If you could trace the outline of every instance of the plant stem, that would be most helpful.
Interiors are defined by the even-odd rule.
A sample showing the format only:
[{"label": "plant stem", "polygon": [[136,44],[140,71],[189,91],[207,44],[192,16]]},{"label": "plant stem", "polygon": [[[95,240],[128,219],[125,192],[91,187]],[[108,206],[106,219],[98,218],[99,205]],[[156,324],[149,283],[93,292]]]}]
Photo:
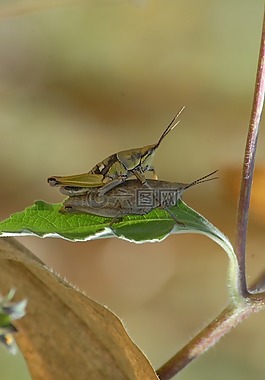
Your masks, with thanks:
[{"label": "plant stem", "polygon": [[[254,168],[256,150],[257,146],[259,126],[264,102],[265,84],[265,13],[264,11],[260,51],[252,109],[245,151],[240,193],[238,205],[236,242],[235,249],[238,266],[237,293],[240,297],[234,299],[229,306],[225,309],[205,328],[183,348],[158,370],[157,374],[161,380],[169,380],[188,364],[217,343],[219,339],[255,311],[259,311],[265,308],[264,293],[250,293],[247,288],[245,270],[245,262],[246,240],[250,199]],[[264,279],[253,288],[256,289],[260,286],[263,291],[264,287]]]},{"label": "plant stem", "polygon": [[237,257],[239,267],[238,290],[239,295],[245,297],[249,295],[247,288],[245,270],[246,236],[247,234],[248,219],[249,209],[251,190],[253,178],[255,158],[258,138],[259,126],[264,102],[265,80],[265,68],[264,64],[265,58],[265,12],[264,14],[259,59],[256,80],[253,103],[245,151],[242,173],[241,185],[238,206],[236,236],[235,250]]},{"label": "plant stem", "polygon": [[246,304],[235,306],[232,304],[225,309],[206,327],[174,356],[159,369],[156,371],[160,380],[169,380],[188,364],[217,343],[221,337],[222,337],[238,324],[249,316],[253,311],[251,305]]}]

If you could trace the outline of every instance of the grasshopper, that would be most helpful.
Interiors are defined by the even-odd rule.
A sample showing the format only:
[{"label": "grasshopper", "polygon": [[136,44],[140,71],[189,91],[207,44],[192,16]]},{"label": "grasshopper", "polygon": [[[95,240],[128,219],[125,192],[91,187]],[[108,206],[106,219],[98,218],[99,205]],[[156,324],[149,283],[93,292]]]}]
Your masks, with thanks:
[{"label": "grasshopper", "polygon": [[176,222],[178,224],[183,225],[183,223],[178,221],[168,208],[177,204],[178,200],[182,197],[184,191],[198,184],[212,180],[218,177],[208,178],[217,172],[217,170],[188,184],[183,183],[171,182],[157,180],[147,179],[148,188],[146,187],[137,180],[129,180],[124,183],[119,185],[112,189],[105,196],[99,196],[97,192],[97,188],[88,189],[86,194],[78,195],[74,195],[65,187],[62,192],[70,196],[63,202],[63,206],[60,212],[67,213],[86,213],[100,216],[113,218],[111,224],[121,217],[132,214],[137,215],[144,215],[156,208],[164,208]]},{"label": "grasshopper", "polygon": [[52,186],[61,186],[62,189],[66,187],[72,191],[72,195],[79,195],[84,194],[91,188],[97,187],[98,194],[102,196],[115,187],[126,181],[130,177],[134,175],[143,185],[147,184],[144,173],[149,171],[153,173],[153,178],[157,180],[157,176],[154,168],[152,165],[153,158],[156,151],[167,134],[175,128],[178,123],[176,120],[185,107],[182,108],[169,124],[159,139],[155,144],[150,145],[139,148],[135,148],[118,152],[111,155],[93,167],[88,173],[66,176],[55,176],[48,178],[48,183]]}]

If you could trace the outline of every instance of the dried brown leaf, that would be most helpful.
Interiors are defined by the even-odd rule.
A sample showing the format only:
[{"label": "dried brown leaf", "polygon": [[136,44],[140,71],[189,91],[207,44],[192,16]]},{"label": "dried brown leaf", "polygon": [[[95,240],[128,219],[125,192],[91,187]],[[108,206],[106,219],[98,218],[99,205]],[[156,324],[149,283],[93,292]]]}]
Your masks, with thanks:
[{"label": "dried brown leaf", "polygon": [[99,380],[103,379],[128,380],[138,379],[153,380],[158,379],[148,360],[128,336],[120,320],[106,308],[94,302],[50,270],[43,263],[21,244],[12,238],[1,238],[0,243],[0,258],[2,259],[0,269],[0,289],[3,294],[11,287],[16,287],[18,299],[28,298],[27,315],[20,320],[16,321],[16,326],[20,332],[17,337],[17,342],[27,361],[30,372],[34,380],[53,380],[92,379]]}]

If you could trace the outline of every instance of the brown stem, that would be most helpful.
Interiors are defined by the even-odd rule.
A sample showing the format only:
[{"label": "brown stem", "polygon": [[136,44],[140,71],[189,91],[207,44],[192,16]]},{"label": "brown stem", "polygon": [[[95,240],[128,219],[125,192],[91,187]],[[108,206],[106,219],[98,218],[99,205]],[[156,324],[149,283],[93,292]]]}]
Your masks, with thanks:
[{"label": "brown stem", "polygon": [[256,150],[257,146],[259,126],[264,102],[265,82],[265,68],[264,64],[265,58],[265,14],[264,12],[263,20],[263,24],[259,58],[254,95],[252,110],[251,114],[243,164],[240,194],[238,204],[237,222],[235,252],[236,252],[239,268],[238,291],[241,296],[246,297],[248,294],[245,271],[245,262],[246,240],[248,220],[249,208],[251,191],[253,176]]},{"label": "brown stem", "polygon": [[191,362],[197,358],[217,343],[225,334],[229,333],[231,329],[235,327],[253,313],[258,312],[265,309],[265,292],[256,293],[261,285],[264,285],[265,276],[263,275],[256,279],[251,288],[252,292],[247,299],[242,299],[236,306],[233,302],[227,307],[207,326],[174,356],[159,369],[157,370],[157,374],[160,380],[169,380]]},{"label": "brown stem", "polygon": [[236,244],[235,249],[239,268],[238,281],[237,280],[238,293],[241,297],[234,301],[216,318],[181,350],[158,370],[157,374],[161,380],[169,380],[188,364],[217,343],[219,339],[227,333],[234,327],[247,317],[254,311],[258,311],[265,308],[264,293],[257,294],[248,292],[246,283],[245,266],[246,235],[247,231],[249,207],[254,167],[258,136],[259,126],[264,102],[265,82],[265,13],[264,11],[262,34],[254,97],[245,151],[240,193],[238,205]]},{"label": "brown stem", "polygon": [[[225,309],[206,327],[174,356],[159,369],[156,372],[160,380],[169,380],[188,364],[201,355],[214,345],[226,334],[256,310],[254,305],[246,304],[236,306],[232,305],[232,304]],[[258,308],[264,308],[265,306],[258,306]]]}]

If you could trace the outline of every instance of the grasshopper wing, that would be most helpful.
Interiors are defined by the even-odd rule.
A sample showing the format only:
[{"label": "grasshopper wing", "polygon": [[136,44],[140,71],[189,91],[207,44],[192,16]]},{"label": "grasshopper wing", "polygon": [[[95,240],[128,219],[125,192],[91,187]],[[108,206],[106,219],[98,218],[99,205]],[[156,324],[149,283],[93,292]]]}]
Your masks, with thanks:
[{"label": "grasshopper wing", "polygon": [[47,181],[50,185],[51,186],[62,186],[83,187],[100,187],[104,185],[104,184],[103,180],[104,176],[100,174],[82,173],[84,174],[80,174],[68,176],[57,176],[49,177]]}]

